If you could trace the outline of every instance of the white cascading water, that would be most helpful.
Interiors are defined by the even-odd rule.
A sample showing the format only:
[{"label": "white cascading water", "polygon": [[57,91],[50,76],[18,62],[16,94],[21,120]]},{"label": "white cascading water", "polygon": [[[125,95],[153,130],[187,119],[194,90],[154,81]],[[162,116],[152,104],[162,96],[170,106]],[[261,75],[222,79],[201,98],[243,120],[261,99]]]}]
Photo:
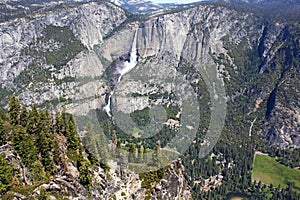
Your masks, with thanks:
[{"label": "white cascading water", "polygon": [[136,44],[137,32],[136,30],[135,34],[130,54],[130,61],[125,61],[124,64],[124,68],[118,70],[118,71],[120,74],[119,79],[118,77],[118,82],[120,82],[123,75],[124,75],[134,68],[136,66],[137,62],[137,53]]},{"label": "white cascading water", "polygon": [[[118,79],[118,83],[120,82],[122,77],[131,70],[137,65],[137,58],[138,60],[136,44],[137,44],[137,32],[136,30],[134,37],[131,49],[130,56],[130,60],[124,62],[124,67],[120,69],[118,69],[118,72],[120,75]],[[112,91],[109,96],[107,105],[103,108],[106,113],[111,117],[111,98],[114,92],[115,91]]]}]

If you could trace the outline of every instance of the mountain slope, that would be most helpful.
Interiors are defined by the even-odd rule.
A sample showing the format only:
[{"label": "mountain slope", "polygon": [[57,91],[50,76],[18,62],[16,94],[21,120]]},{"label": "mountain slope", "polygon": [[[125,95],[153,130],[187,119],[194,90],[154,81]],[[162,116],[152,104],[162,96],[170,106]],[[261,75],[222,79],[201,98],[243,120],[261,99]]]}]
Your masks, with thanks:
[{"label": "mountain slope", "polygon": [[[225,67],[225,71],[221,73],[225,84],[228,98],[232,99],[232,103],[236,102],[236,98],[246,98],[248,105],[241,104],[244,110],[242,115],[259,113],[257,124],[257,131],[273,145],[278,145],[282,147],[299,146],[298,126],[296,120],[294,125],[284,123],[286,115],[278,114],[284,112],[293,119],[297,119],[297,98],[283,93],[294,102],[287,105],[282,101],[280,90],[288,91],[289,86],[297,90],[297,85],[284,83],[296,83],[298,78],[289,78],[297,76],[299,59],[298,25],[291,22],[272,21],[257,17],[250,13],[245,14],[245,18],[237,18],[239,11],[212,5],[205,5],[189,9],[181,12],[155,17],[142,23],[135,22],[125,25],[126,16],[122,9],[111,7],[105,4],[89,3],[79,6],[80,12],[75,14],[75,10],[66,8],[60,14],[56,13],[23,22],[4,23],[3,26],[1,60],[2,67],[1,74],[2,94],[7,94],[14,89],[26,104],[48,102],[56,104],[75,100],[94,98],[92,94],[87,93],[89,87],[97,87],[97,97],[90,102],[81,101],[79,107],[75,104],[69,108],[75,112],[87,113],[86,108],[96,108],[107,103],[104,95],[110,90],[108,84],[101,78],[101,74],[117,57],[130,51],[134,31],[138,32],[138,46],[141,62],[137,69],[141,68],[148,57],[163,55],[167,52],[174,52],[176,59],[180,55],[189,60],[199,59],[205,59],[211,55],[218,69]],[[75,54],[58,61],[61,50],[54,51],[50,54],[40,54],[38,58],[33,54],[50,49],[63,47],[74,48]],[[73,39],[73,43],[68,43],[46,36],[49,30],[56,34],[60,31],[66,31]],[[135,108],[125,105],[130,112],[136,109],[142,109],[150,105],[137,97]],[[89,77],[95,80],[87,84],[77,83],[76,77]],[[101,42],[104,35],[117,30],[115,34]],[[43,76],[31,76],[37,69],[43,71]],[[82,92],[75,95],[74,90],[79,84]],[[132,83],[130,87],[138,93],[139,89]],[[15,31],[13,26],[19,26],[20,33]],[[161,93],[172,91],[162,89]],[[217,15],[224,16],[225,22]],[[110,28],[122,25],[115,30]],[[174,61],[174,66],[178,65],[178,61]],[[167,69],[160,68],[160,73]],[[90,20],[82,23],[84,18]],[[43,68],[36,64],[42,63]],[[90,16],[86,16],[87,10]],[[243,22],[237,25],[237,21]],[[235,105],[234,110],[239,107]],[[270,122],[276,120],[278,123]]]},{"label": "mountain slope", "polygon": [[[269,188],[261,189],[261,185],[251,182],[251,174],[254,151],[260,150],[278,158],[283,164],[295,167],[299,167],[299,157],[297,153],[300,147],[299,122],[299,71],[300,61],[299,24],[297,20],[286,20],[282,16],[262,15],[240,7],[208,3],[167,13],[149,17],[127,14],[124,10],[109,3],[90,3],[68,6],[26,19],[20,19],[1,24],[1,77],[2,97],[12,93],[19,96],[26,105],[37,103],[42,107],[59,108],[63,106],[77,117],[80,134],[84,135],[83,127],[86,121],[91,120],[103,129],[110,141],[114,131],[125,149],[142,146],[151,152],[156,152],[159,146],[174,156],[187,146],[186,152],[182,156],[188,182],[193,189],[193,198],[223,199],[231,191],[244,192],[258,199],[282,194],[286,198],[296,190],[292,186],[285,190]],[[196,96],[201,123],[189,124],[185,128],[198,131],[192,138],[182,134],[175,146],[171,141],[184,118],[182,111],[186,102]],[[211,113],[218,99],[226,103],[226,117],[221,135],[215,147],[206,133],[210,126]],[[162,105],[167,112],[166,120],[156,124],[164,126],[159,132],[150,126],[143,127],[149,121],[150,110],[156,105]],[[115,108],[130,116],[135,124],[122,118],[126,125],[134,124],[133,132],[128,126],[121,127]],[[157,134],[152,137],[144,137],[148,130],[155,130]],[[140,166],[139,159],[131,159],[131,167]],[[152,166],[155,160],[155,156],[151,161],[145,162],[146,166]],[[212,147],[205,152],[202,147],[206,145]],[[207,153],[201,158],[197,157],[203,152]],[[220,117],[225,113],[217,112]],[[198,118],[190,118],[196,122]],[[222,87],[226,93],[222,93]]]},{"label": "mountain slope", "polygon": [[300,5],[299,1],[295,0],[282,1],[278,0],[220,0],[216,2],[222,2],[226,4],[236,5],[244,7],[248,7],[246,8],[251,9],[254,11],[260,12],[261,14],[266,13],[270,15],[285,15],[291,17],[292,13],[298,16]]},{"label": "mountain slope", "polygon": [[[120,163],[113,160],[104,160],[105,157],[101,155],[101,159],[87,150],[82,144],[80,139],[77,133],[73,116],[63,112],[58,112],[50,116],[49,110],[39,110],[34,106],[29,109],[19,104],[19,99],[12,97],[9,104],[9,111],[7,114],[1,113],[0,124],[1,137],[0,140],[0,170],[1,174],[0,179],[0,193],[1,199],[74,199],[84,200],[90,198],[95,199],[118,199],[122,198],[135,199],[145,199],[147,195],[147,189],[152,190],[155,188],[161,188],[152,193],[158,198],[171,199],[177,197],[189,199],[191,195],[183,175],[184,169],[180,161],[173,162],[170,167],[164,168],[158,179],[154,182],[147,180],[148,175],[147,173],[141,176],[128,169],[128,163]],[[172,189],[167,185],[173,181],[177,182],[172,184]],[[146,189],[144,185],[146,180],[149,185]],[[109,149],[104,146],[101,153]],[[163,177],[165,182],[160,182]]]}]

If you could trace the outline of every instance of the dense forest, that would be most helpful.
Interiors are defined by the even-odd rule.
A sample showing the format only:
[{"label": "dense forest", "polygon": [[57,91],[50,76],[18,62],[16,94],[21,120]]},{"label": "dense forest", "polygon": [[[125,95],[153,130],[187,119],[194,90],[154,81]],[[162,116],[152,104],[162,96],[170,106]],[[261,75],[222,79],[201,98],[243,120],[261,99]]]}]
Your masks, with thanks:
[{"label": "dense forest", "polygon": [[[64,169],[67,161],[74,163],[80,173],[78,181],[88,189],[91,187],[92,178],[89,169],[94,164],[98,164],[95,158],[91,158],[85,151],[77,132],[73,116],[69,115],[65,111],[52,114],[47,110],[40,110],[34,105],[29,108],[21,105],[18,98],[13,97],[9,100],[7,113],[1,111],[0,122],[0,146],[11,145],[19,156],[21,162],[28,171],[26,176],[19,173],[14,165],[10,162],[6,160],[4,154],[0,154],[0,194],[3,195],[3,199],[10,199],[10,195],[4,195],[9,191],[28,191],[40,185],[50,179]],[[37,199],[48,199],[49,195],[43,191]]]},{"label": "dense forest", "polygon": [[[119,130],[104,113],[99,112],[100,130],[103,134],[96,134],[92,124],[88,123],[85,127],[86,134],[83,138],[84,146],[82,145],[73,116],[64,111],[54,113],[39,109],[34,105],[29,108],[21,105],[18,98],[12,97],[9,102],[7,113],[1,112],[0,129],[1,133],[0,142],[1,146],[10,144],[18,154],[22,162],[29,171],[29,175],[26,179],[17,173],[12,163],[8,162],[2,153],[0,157],[1,169],[0,177],[1,183],[0,188],[2,196],[7,198],[7,191],[17,191],[29,185],[37,186],[51,178],[62,168],[67,158],[75,163],[80,173],[79,180],[82,185],[89,189],[92,183],[92,178],[89,170],[92,165],[99,165],[108,169],[105,164],[108,157],[106,143],[102,142],[108,137],[112,139],[112,143],[116,145],[115,157],[119,158],[121,152],[127,152],[129,163],[150,163],[154,166],[159,166],[158,150],[165,145],[169,138],[176,134],[176,130],[166,127],[156,136],[145,141],[131,139]],[[251,140],[241,134],[230,138],[225,135],[221,138],[211,154],[202,159],[198,159],[199,145],[193,144],[182,157],[186,170],[186,179],[192,187],[194,199],[224,199],[228,194],[235,193],[247,195],[248,199],[300,199],[299,191],[292,182],[285,189],[280,186],[268,185],[251,180],[251,174],[255,150],[265,149],[272,157],[277,157],[279,162],[288,166],[294,167],[299,165],[299,150],[282,150],[275,148],[266,148],[263,141],[257,138]],[[158,181],[162,178],[165,171],[161,169],[155,172],[140,173],[140,177],[144,180],[142,186],[146,188],[150,187],[152,181]],[[133,113],[132,118],[140,125],[144,124],[143,120],[147,114],[147,110]],[[202,190],[208,180],[214,179],[223,182],[219,185],[208,185],[206,190]],[[170,107],[167,114],[171,117],[179,110]],[[47,192],[41,192],[39,199],[47,199]],[[163,142],[158,145],[155,141],[159,139]],[[147,156],[146,151],[151,151],[151,157]],[[202,137],[199,130],[198,137],[200,142]],[[61,143],[65,138],[65,150]],[[206,127],[199,127],[200,131]],[[225,131],[229,129],[227,124]],[[238,146],[237,140],[241,142]]]}]

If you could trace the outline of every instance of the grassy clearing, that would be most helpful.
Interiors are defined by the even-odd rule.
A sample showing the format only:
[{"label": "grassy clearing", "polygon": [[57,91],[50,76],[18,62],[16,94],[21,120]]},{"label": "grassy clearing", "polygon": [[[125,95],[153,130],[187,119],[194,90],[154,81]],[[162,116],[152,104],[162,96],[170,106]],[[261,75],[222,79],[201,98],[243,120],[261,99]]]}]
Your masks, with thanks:
[{"label": "grassy clearing", "polygon": [[300,170],[298,169],[293,169],[285,166],[276,161],[276,158],[271,157],[267,155],[260,155],[256,154],[255,156],[253,169],[252,176],[252,181],[256,180],[268,185],[272,184],[276,186],[280,185],[282,188],[286,188],[290,182],[291,183],[294,184],[294,188],[300,192]]}]

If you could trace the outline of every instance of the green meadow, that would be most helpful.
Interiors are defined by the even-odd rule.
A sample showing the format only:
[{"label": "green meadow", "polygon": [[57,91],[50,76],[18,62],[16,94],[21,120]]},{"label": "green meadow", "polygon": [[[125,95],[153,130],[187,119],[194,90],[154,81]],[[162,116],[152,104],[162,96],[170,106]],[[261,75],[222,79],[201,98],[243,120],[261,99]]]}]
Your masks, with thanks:
[{"label": "green meadow", "polygon": [[262,155],[256,154],[255,156],[253,169],[252,176],[252,181],[260,181],[265,184],[269,184],[267,185],[274,184],[272,185],[276,186],[280,185],[283,189],[287,187],[289,183],[291,183],[295,186],[293,187],[300,192],[300,170],[298,169],[293,169],[285,166],[281,164],[274,158],[267,155]]}]

